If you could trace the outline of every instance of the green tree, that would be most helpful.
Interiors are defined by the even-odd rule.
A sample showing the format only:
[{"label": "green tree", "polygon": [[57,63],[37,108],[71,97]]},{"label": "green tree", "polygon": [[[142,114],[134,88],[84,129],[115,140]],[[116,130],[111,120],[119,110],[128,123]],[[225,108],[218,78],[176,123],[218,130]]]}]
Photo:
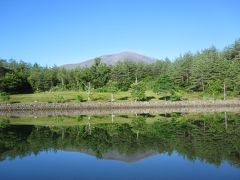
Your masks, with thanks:
[{"label": "green tree", "polygon": [[223,92],[223,83],[219,80],[211,80],[207,85],[207,91],[210,95],[211,93],[214,99],[215,99],[215,95],[219,95],[218,94]]},{"label": "green tree", "polygon": [[160,76],[155,82],[153,86],[153,90],[155,93],[168,92],[169,92],[174,89],[174,84],[173,80],[170,76],[166,75],[162,75],[164,76]]},{"label": "green tree", "polygon": [[117,83],[116,81],[109,80],[106,86],[107,86],[108,89],[111,93],[111,101],[114,101],[114,92],[115,94],[118,90]]},{"label": "green tree", "polygon": [[185,56],[179,56],[181,57],[177,58],[173,65],[174,67],[174,71],[173,76],[175,80],[176,85],[183,87],[186,87],[190,85],[191,72],[193,60],[193,56],[190,52],[185,54],[183,55]]},{"label": "green tree", "polygon": [[90,73],[92,86],[95,88],[99,88],[104,86],[108,82],[109,78],[110,69],[109,68],[106,64],[101,63],[101,59],[100,58],[96,58],[94,63],[90,68]]},{"label": "green tree", "polygon": [[135,101],[144,100],[145,96],[146,88],[145,84],[142,82],[138,82],[140,83],[133,83],[131,86],[131,93],[132,97]]},{"label": "green tree", "polygon": [[[138,74],[140,72],[138,68],[137,70],[136,63],[129,61],[122,61],[124,62],[119,62],[114,66],[113,67],[111,73],[111,79],[117,82],[118,84],[118,89],[122,90],[123,91],[127,91],[130,87],[132,83],[136,81],[136,75],[140,76]],[[138,79],[140,78],[139,76]],[[137,72],[138,70],[138,73]]]}]

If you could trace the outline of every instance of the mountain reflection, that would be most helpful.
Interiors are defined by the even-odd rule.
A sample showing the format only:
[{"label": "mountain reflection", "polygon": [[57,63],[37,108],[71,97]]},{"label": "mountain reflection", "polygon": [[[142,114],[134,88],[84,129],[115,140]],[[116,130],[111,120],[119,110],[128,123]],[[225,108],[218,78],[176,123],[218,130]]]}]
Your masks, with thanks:
[{"label": "mountain reflection", "polygon": [[[28,119],[26,118],[1,118],[0,139],[0,160],[13,159],[39,153],[43,151],[55,150],[74,151],[90,154],[95,156],[100,159],[112,159],[127,162],[135,162],[145,158],[156,154],[167,153],[170,155],[175,151],[189,160],[199,160],[219,166],[224,160],[233,166],[240,167],[240,115],[235,113],[206,113],[190,114],[172,113],[170,114],[147,114],[125,115],[91,116],[65,117],[47,117],[43,121],[47,120],[52,123],[45,126],[41,125],[41,119],[34,120],[34,125],[32,124],[33,118]],[[16,121],[25,122],[25,125],[16,125]],[[105,121],[107,117],[109,121]]]}]

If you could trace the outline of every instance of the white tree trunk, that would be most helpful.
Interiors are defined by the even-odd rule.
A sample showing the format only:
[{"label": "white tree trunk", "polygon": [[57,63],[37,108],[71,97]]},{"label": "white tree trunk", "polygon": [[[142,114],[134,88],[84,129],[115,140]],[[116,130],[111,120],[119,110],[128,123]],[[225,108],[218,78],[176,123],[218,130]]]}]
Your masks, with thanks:
[{"label": "white tree trunk", "polygon": [[114,100],[114,96],[112,92],[111,94],[111,102],[115,101]]},{"label": "white tree trunk", "polygon": [[112,123],[114,123],[114,115],[113,112],[111,118],[112,116]]},{"label": "white tree trunk", "polygon": [[225,119],[225,129],[227,129],[228,125],[228,121],[227,112],[224,113]]},{"label": "white tree trunk", "polygon": [[139,137],[139,130],[137,130],[137,141]]},{"label": "white tree trunk", "polygon": [[91,85],[89,81],[88,83],[88,101],[90,101],[91,88]]}]

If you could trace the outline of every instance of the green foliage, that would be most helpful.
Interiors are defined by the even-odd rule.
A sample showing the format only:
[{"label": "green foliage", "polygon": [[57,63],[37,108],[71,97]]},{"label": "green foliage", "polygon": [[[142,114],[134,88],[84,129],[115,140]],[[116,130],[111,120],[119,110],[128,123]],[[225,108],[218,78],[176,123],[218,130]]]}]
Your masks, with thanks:
[{"label": "green foliage", "polygon": [[146,119],[143,117],[136,117],[136,118],[132,120],[131,124],[133,128],[137,130],[141,130],[145,128],[147,124],[146,123]]},{"label": "green foliage", "polygon": [[171,94],[170,99],[173,101],[178,101],[182,100],[182,97],[180,93],[176,91],[172,90],[171,89]]},{"label": "green foliage", "polygon": [[83,96],[81,95],[77,95],[77,101],[82,102],[84,102],[85,101]]},{"label": "green foliage", "polygon": [[167,75],[162,75],[164,76],[160,76],[155,82],[153,86],[153,91],[157,93],[164,92],[169,92],[174,89],[174,86],[173,79],[171,79],[171,77]]},{"label": "green foliage", "polygon": [[106,101],[104,102],[109,101],[109,96],[108,96],[105,94],[94,94],[91,96],[91,100],[94,101],[103,101],[101,102]]},{"label": "green foliage", "polygon": [[189,52],[180,57],[176,59],[175,63],[173,64],[174,70],[173,75],[172,73],[172,78],[174,78],[174,81],[176,85],[182,87],[186,87],[190,85],[191,71],[193,60],[193,55]]},{"label": "green foliage", "polygon": [[213,96],[215,99],[215,95],[219,95],[218,94],[223,92],[223,83],[219,80],[213,81],[215,80],[211,80],[207,85],[207,90],[208,94],[214,95]]},{"label": "green foliage", "polygon": [[[11,60],[7,66],[7,67],[9,70],[9,71],[6,75],[5,73],[5,78],[8,73],[13,77],[13,81],[11,80],[10,79],[6,85],[7,89],[5,92],[12,93],[30,93],[32,92],[32,88],[27,79],[30,73],[30,71],[31,65],[21,61],[18,64],[16,61],[12,60],[12,62]],[[11,87],[10,89],[8,88]]]},{"label": "green foliage", "polygon": [[117,82],[115,81],[109,80],[106,86],[107,86],[108,90],[108,92],[114,93],[118,91]]},{"label": "green foliage", "polygon": [[139,80],[141,80],[145,78],[150,75],[151,71],[150,70],[150,66],[147,65],[142,63],[137,63],[130,61],[122,61],[124,62],[119,62],[114,66],[113,67],[110,75],[112,80],[116,82],[117,82],[117,89],[124,91],[126,91],[130,88],[132,83],[135,82],[137,76],[138,81]]},{"label": "green foliage", "polygon": [[31,69],[30,75],[28,78],[28,80],[32,87],[35,92],[47,91],[49,90],[54,86],[56,86],[57,81],[57,77],[56,73],[54,69],[43,68],[38,65],[39,64],[34,64],[32,68]]},{"label": "green foliage", "polygon": [[62,91],[62,88],[58,86],[55,86],[51,88],[50,91],[51,92],[57,92]]},{"label": "green foliage", "polygon": [[99,88],[104,86],[108,82],[110,69],[109,68],[108,66],[102,63],[101,64],[101,59],[96,57],[95,62],[90,68],[90,75],[91,79],[90,81],[94,88]]},{"label": "green foliage", "polygon": [[235,43],[226,48],[223,54],[226,59],[228,60],[237,59],[239,60],[240,58],[240,52],[239,54],[240,50],[240,39],[239,39],[234,42]]},{"label": "green foliage", "polygon": [[146,87],[145,84],[142,82],[138,82],[140,83],[133,83],[131,86],[131,92],[132,98],[136,100],[137,101],[146,99],[145,98]]},{"label": "green foliage", "polygon": [[10,123],[10,120],[8,119],[2,119],[4,120],[0,120],[0,129],[3,128],[1,129],[8,127]]},{"label": "green foliage", "polygon": [[156,94],[168,93],[179,88],[185,91],[192,92],[202,92],[207,95],[217,94],[220,92],[219,85],[225,83],[229,94],[240,94],[240,40],[236,40],[233,44],[221,51],[218,50],[214,47],[207,48],[194,54],[190,52],[186,53],[179,57],[171,61],[169,59],[159,60],[151,64],[138,63],[131,61],[121,61],[114,65],[109,66],[102,63],[100,58],[96,58],[94,64],[90,67],[72,69],[70,70],[58,67],[43,67],[37,64],[32,65],[21,61],[17,62],[13,60],[8,61],[4,60],[0,60],[0,92],[4,92],[12,94],[39,92],[54,91],[85,91],[89,89],[88,84],[90,81],[91,87],[96,92],[109,92],[114,93],[118,91],[127,91],[133,83],[138,81],[145,82],[148,90],[153,90]]},{"label": "green foliage", "polygon": [[66,101],[63,96],[59,95],[56,95],[55,97],[55,101],[58,103],[65,103]]},{"label": "green foliage", "polygon": [[0,100],[5,102],[10,100],[10,97],[7,93],[3,92],[1,93],[0,94]]},{"label": "green foliage", "polygon": [[[223,123],[225,118],[225,113],[197,113],[185,114],[187,113],[177,114],[163,114],[163,116],[154,114],[155,118],[153,123],[149,117],[131,117],[132,123],[126,123],[126,120],[121,123],[107,123],[101,124],[102,116],[96,116],[96,123],[92,123],[90,129],[87,122],[84,123],[84,117],[50,117],[46,118],[44,123],[49,122],[53,118],[56,124],[56,119],[64,120],[69,123],[64,126],[60,125],[42,126],[11,126],[8,121],[4,122],[2,127],[8,127],[4,129],[0,129],[0,137],[1,151],[0,156],[2,161],[5,160],[28,156],[33,153],[38,154],[44,150],[46,151],[54,149],[57,150],[63,150],[71,148],[78,150],[87,149],[95,154],[99,158],[103,158],[105,153],[113,151],[123,154],[129,157],[137,155],[141,152],[144,154],[150,150],[161,153],[169,153],[176,152],[191,160],[196,159],[200,159],[206,163],[210,163],[218,166],[222,163],[228,163],[235,167],[240,167],[240,160],[238,155],[240,151],[240,144],[239,140],[240,136],[240,121],[238,113],[227,113],[227,126]],[[22,121],[26,122],[26,118],[19,118],[13,117],[10,122],[15,120],[17,122]],[[71,119],[79,125],[74,126],[68,121]],[[140,133],[138,140],[136,138],[136,131]],[[33,122],[30,117],[29,122]],[[91,127],[91,135],[89,133]]]}]

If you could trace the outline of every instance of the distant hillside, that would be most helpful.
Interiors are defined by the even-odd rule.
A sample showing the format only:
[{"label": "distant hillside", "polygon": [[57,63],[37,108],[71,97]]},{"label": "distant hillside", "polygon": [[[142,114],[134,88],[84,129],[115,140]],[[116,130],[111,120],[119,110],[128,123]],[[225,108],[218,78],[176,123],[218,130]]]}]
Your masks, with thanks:
[{"label": "distant hillside", "polygon": [[[153,63],[158,59],[154,58],[143,55],[133,52],[122,52],[120,53],[100,56],[99,58],[101,58],[101,62],[106,64],[109,65],[113,65],[117,63],[117,62],[124,61],[141,62],[148,64]],[[90,67],[92,64],[93,66],[94,60],[96,58],[92,58],[94,59],[87,60],[80,63],[72,64],[67,64],[60,66],[68,69],[72,69],[80,67]]]},{"label": "distant hillside", "polygon": [[[158,154],[157,152],[152,150],[138,151],[134,152],[130,154],[122,153],[115,149],[116,150],[112,149],[114,150],[108,150],[102,154],[102,159],[109,160],[115,160],[124,162],[129,163],[133,163],[147,158]],[[96,152],[95,152],[91,149],[85,149],[83,148],[79,149],[70,147],[70,148],[63,149],[66,151],[73,152],[78,152],[87,154],[92,156],[96,156]]]}]

